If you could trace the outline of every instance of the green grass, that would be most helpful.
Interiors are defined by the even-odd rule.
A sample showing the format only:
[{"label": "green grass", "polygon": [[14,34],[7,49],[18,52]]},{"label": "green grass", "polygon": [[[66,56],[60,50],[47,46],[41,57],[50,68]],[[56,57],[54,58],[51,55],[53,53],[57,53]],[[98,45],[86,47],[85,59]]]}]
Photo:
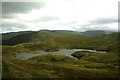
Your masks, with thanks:
[{"label": "green grass", "polygon": [[102,63],[110,64],[109,63],[111,64],[118,65],[118,54],[116,53],[98,53],[90,52],[86,52],[82,51],[84,52],[79,51],[74,53],[71,55],[81,60],[89,61],[93,62]]},{"label": "green grass", "polygon": [[67,56],[60,54],[62,55],[58,54],[46,54],[44,55],[33,57],[27,60],[30,60],[38,62],[52,62],[55,63],[53,62],[57,63],[55,62],[67,63],[73,61],[74,59]]},{"label": "green grass", "polygon": [[53,62],[40,62],[30,61],[32,60],[28,61],[14,60],[10,60],[8,61],[3,63],[3,68],[4,72],[3,73],[3,77],[13,77],[11,78],[15,77],[19,78],[21,77],[23,78],[27,77],[32,78],[36,77],[43,78],[82,78],[86,77],[91,78],[91,77],[95,78],[96,76],[96,78],[103,77],[116,77],[117,75],[117,70],[113,68],[114,69],[105,69],[89,68],[77,66],[74,64],[75,65],[68,63],[62,63],[58,64],[57,62],[57,64]]},{"label": "green grass", "polygon": [[[43,78],[85,78],[83,77],[92,78],[106,78],[104,77],[110,78],[114,78],[118,77],[118,55],[116,52],[116,46],[117,44],[116,37],[114,37],[116,34],[105,35],[92,37],[77,35],[72,34],[68,35],[51,37],[47,38],[48,32],[49,31],[45,31],[37,33],[45,33],[46,35],[45,37],[40,34],[31,37],[42,36],[39,38],[44,38],[44,40],[41,40],[39,41],[38,37],[30,42],[18,44],[13,46],[2,46],[3,51],[2,49],[3,60],[2,58],[3,64],[3,78],[8,78],[6,77],[13,78],[26,78],[24,77],[32,78],[36,77]],[[53,51],[61,48],[65,48],[67,49],[76,48],[95,49],[101,50],[105,50],[110,49],[110,52],[106,54],[95,53],[89,52],[76,52],[71,55],[79,59],[77,59],[77,60],[73,58],[67,57],[69,56],[59,55],[54,55],[50,54],[33,57],[28,59],[29,60],[24,60],[14,59],[14,56],[19,53],[23,52],[27,52],[32,54],[36,53],[36,50],[40,50]],[[49,35],[51,36],[56,35],[53,33]],[[22,38],[20,35],[19,36],[19,38]],[[11,41],[10,43],[12,43],[12,38]],[[17,40],[19,41],[19,39],[14,39]],[[22,35],[22,36],[26,37],[23,35]]]},{"label": "green grass", "polygon": [[[45,30],[40,30],[42,31],[32,32],[26,32],[22,34],[23,33],[17,33],[20,35],[15,35],[14,33],[8,34],[3,34],[3,38],[9,38],[7,39],[3,39],[3,45],[13,45],[22,44],[23,46],[24,47],[32,50],[39,49],[39,48],[43,50],[49,51],[53,51],[60,48],[66,48],[71,49],[71,48],[73,49],[78,48],[91,49],[102,50],[112,52],[117,52],[118,35],[118,33],[113,33],[104,35],[94,36],[87,36],[76,33],[70,32],[69,34],[68,32],[62,33],[57,32],[53,31]],[[11,35],[13,37],[8,37]]]},{"label": "green grass", "polygon": [[9,56],[8,58],[4,56],[3,57],[3,76],[4,78],[8,77],[12,78],[16,77],[17,78],[23,77],[21,78],[27,78],[25,77],[32,78],[36,77],[43,78],[85,78],[83,77],[92,78],[107,78],[105,77],[113,78],[118,77],[118,68],[110,62],[106,64],[107,63],[100,63],[92,61],[82,59],[78,59],[78,60],[62,55],[56,54],[57,55],[47,54],[45,55],[43,55],[30,58],[27,60],[11,59]]}]

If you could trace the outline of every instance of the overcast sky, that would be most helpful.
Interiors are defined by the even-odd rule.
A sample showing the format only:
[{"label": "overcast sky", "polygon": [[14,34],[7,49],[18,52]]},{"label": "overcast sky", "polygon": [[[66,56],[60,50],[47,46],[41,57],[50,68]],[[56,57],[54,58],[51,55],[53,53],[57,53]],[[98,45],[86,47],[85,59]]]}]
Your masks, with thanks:
[{"label": "overcast sky", "polygon": [[120,0],[40,0],[36,2],[31,2],[20,0],[22,2],[17,2],[18,0],[8,0],[12,2],[7,2],[7,0],[3,0],[6,2],[2,2],[2,26],[2,30],[0,30],[0,33],[9,32],[21,31],[30,30],[36,31],[41,29],[58,30],[74,30],[78,31],[93,30],[113,30],[117,31],[118,29],[118,1]]}]

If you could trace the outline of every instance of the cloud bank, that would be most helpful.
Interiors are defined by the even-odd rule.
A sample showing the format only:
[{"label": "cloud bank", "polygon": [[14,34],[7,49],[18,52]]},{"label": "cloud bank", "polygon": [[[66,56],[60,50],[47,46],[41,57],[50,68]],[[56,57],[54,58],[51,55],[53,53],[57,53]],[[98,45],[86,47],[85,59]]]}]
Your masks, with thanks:
[{"label": "cloud bank", "polygon": [[117,8],[118,0],[39,0],[39,2],[28,2],[30,1],[24,2],[25,1],[17,2],[8,2],[6,1],[6,2],[2,2],[2,22],[0,27],[2,27],[2,31],[0,31],[1,32],[9,32],[25,30],[37,30],[41,29],[60,30],[74,30],[78,31],[93,30],[99,29],[100,30],[117,30],[118,28],[118,24],[117,26],[118,21],[117,17],[118,10]]}]

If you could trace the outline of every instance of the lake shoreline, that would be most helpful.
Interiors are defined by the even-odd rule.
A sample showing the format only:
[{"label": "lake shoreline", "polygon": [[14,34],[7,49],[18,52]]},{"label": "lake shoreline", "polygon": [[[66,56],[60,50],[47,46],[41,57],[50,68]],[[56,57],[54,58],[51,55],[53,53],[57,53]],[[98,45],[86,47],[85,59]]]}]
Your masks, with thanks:
[{"label": "lake shoreline", "polygon": [[22,59],[23,60],[36,56],[38,56],[46,54],[62,54],[66,56],[68,56],[72,58],[76,58],[71,55],[71,54],[75,52],[79,51],[83,52],[81,51],[88,52],[101,53],[108,53],[104,51],[99,51],[86,49],[60,49],[57,51],[47,52],[43,50],[37,50],[36,53],[32,54],[34,53],[30,53],[26,52],[16,54],[15,57],[18,59]]}]

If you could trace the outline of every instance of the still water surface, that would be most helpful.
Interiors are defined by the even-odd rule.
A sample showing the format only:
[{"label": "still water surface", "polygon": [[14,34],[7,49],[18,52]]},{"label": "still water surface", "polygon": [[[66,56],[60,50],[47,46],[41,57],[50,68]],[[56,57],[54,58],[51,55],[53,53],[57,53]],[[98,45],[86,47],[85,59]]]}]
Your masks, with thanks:
[{"label": "still water surface", "polygon": [[34,56],[37,56],[45,54],[62,54],[73,58],[75,57],[71,56],[71,54],[77,51],[87,51],[91,52],[104,53],[108,53],[104,51],[101,51],[91,50],[85,49],[59,49],[58,51],[50,52],[43,51],[39,50],[38,49],[36,54],[24,53],[20,53],[16,54],[16,58],[18,59],[22,59],[22,60],[30,58]]}]

